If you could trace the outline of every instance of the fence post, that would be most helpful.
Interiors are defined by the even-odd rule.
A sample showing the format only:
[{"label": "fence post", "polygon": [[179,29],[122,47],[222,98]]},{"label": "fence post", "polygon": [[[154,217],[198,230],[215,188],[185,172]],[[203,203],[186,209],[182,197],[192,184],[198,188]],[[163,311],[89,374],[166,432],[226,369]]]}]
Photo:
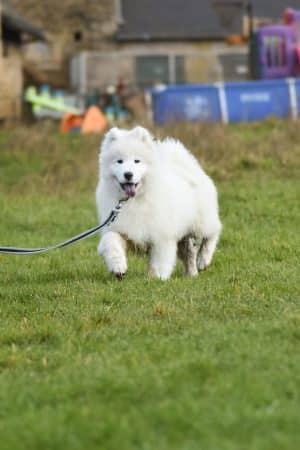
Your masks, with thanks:
[{"label": "fence post", "polygon": [[[2,11],[3,7],[2,4],[2,0],[0,0],[0,59],[1,59],[3,55],[2,40]],[[1,60],[0,63],[1,65]]]},{"label": "fence post", "polygon": [[170,85],[171,84],[175,84],[177,80],[176,79],[176,56],[173,54],[169,54],[168,59],[169,80]]},{"label": "fence post", "polygon": [[297,94],[296,89],[295,78],[287,78],[286,81],[288,85],[289,92],[289,96],[291,109],[291,116],[293,120],[296,120],[298,116]]},{"label": "fence post", "polygon": [[221,113],[222,122],[225,124],[229,124],[228,109],[227,100],[226,96],[225,87],[223,82],[219,82],[215,84],[218,90],[218,94],[220,107]]}]

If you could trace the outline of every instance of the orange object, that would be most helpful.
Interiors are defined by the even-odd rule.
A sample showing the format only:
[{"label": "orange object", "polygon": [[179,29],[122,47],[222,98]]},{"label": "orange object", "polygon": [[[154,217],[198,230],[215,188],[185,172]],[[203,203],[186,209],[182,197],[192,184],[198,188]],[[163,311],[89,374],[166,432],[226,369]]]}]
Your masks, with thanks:
[{"label": "orange object", "polygon": [[78,128],[80,132],[84,118],[81,116],[70,114],[65,114],[62,119],[60,126],[60,131],[64,133],[67,133],[73,130],[78,130]]},{"label": "orange object", "polygon": [[226,40],[229,45],[242,45],[244,41],[243,36],[239,35],[229,35]]},{"label": "orange object", "polygon": [[91,106],[87,111],[85,116],[83,120],[81,131],[84,133],[95,132],[93,133],[101,132],[106,128],[107,124],[107,120],[106,118],[99,108],[95,106]]}]

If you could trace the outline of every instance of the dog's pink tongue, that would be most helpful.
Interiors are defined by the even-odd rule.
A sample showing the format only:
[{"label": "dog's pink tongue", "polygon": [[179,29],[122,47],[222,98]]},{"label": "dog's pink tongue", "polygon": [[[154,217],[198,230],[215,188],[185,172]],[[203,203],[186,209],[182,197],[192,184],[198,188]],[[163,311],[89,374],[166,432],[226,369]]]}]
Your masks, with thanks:
[{"label": "dog's pink tongue", "polygon": [[125,188],[125,193],[127,197],[134,197],[136,193],[135,185],[133,184],[127,184],[123,187]]}]

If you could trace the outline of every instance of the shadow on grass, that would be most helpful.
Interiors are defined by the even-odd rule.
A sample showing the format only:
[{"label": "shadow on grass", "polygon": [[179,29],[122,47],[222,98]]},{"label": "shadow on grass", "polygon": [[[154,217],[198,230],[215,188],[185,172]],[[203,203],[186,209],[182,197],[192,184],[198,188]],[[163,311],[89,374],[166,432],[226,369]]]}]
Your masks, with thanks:
[{"label": "shadow on grass", "polygon": [[95,269],[89,270],[86,267],[82,269],[76,268],[65,269],[61,270],[58,266],[55,271],[46,267],[38,266],[36,270],[25,271],[21,270],[20,272],[16,271],[10,273],[6,272],[6,286],[10,283],[21,286],[28,285],[47,285],[61,283],[83,283],[88,282],[94,284],[101,283],[104,285],[115,285],[119,287],[125,284],[138,282],[155,284],[160,283],[164,285],[178,279],[193,280],[184,276],[182,264],[179,262],[176,266],[173,274],[170,280],[164,281],[149,276],[146,266],[146,258],[140,257],[137,265],[131,263],[128,271],[121,280],[118,279],[105,268],[103,263]]}]

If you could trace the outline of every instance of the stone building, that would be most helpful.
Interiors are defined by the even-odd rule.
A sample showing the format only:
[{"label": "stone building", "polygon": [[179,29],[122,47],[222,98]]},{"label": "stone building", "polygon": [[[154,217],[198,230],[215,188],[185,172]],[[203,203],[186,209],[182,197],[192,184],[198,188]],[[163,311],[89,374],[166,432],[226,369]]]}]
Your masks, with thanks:
[{"label": "stone building", "polygon": [[0,2],[0,120],[7,119],[19,118],[21,114],[22,97],[23,93],[24,72],[21,43],[24,38],[28,40],[37,39],[42,41],[43,37],[41,30],[26,20],[5,3]]},{"label": "stone building", "polygon": [[31,0],[9,0],[12,5],[44,29],[48,42],[40,43],[29,43],[24,46],[25,57],[28,63],[27,67],[32,76],[33,80],[48,82],[55,86],[68,86],[69,78],[69,61],[72,56],[83,50],[98,50],[115,48],[115,34],[117,27],[115,16],[115,0],[51,0],[47,1]]},{"label": "stone building", "polygon": [[[10,0],[12,4],[33,21],[43,27],[47,34],[47,43],[27,44],[25,50],[29,73],[31,69],[33,79],[49,81],[53,85],[68,86],[70,82],[70,66],[72,86],[83,93],[115,83],[122,77],[126,83],[141,87],[148,86],[155,83],[208,82],[243,79],[248,78],[247,39],[247,14],[244,6],[247,2],[228,2],[228,11],[220,15],[216,9],[214,0],[51,0],[47,1],[31,0]],[[287,5],[285,0],[252,0],[255,22],[278,21]],[[300,0],[290,0],[288,6],[300,8]]]}]

